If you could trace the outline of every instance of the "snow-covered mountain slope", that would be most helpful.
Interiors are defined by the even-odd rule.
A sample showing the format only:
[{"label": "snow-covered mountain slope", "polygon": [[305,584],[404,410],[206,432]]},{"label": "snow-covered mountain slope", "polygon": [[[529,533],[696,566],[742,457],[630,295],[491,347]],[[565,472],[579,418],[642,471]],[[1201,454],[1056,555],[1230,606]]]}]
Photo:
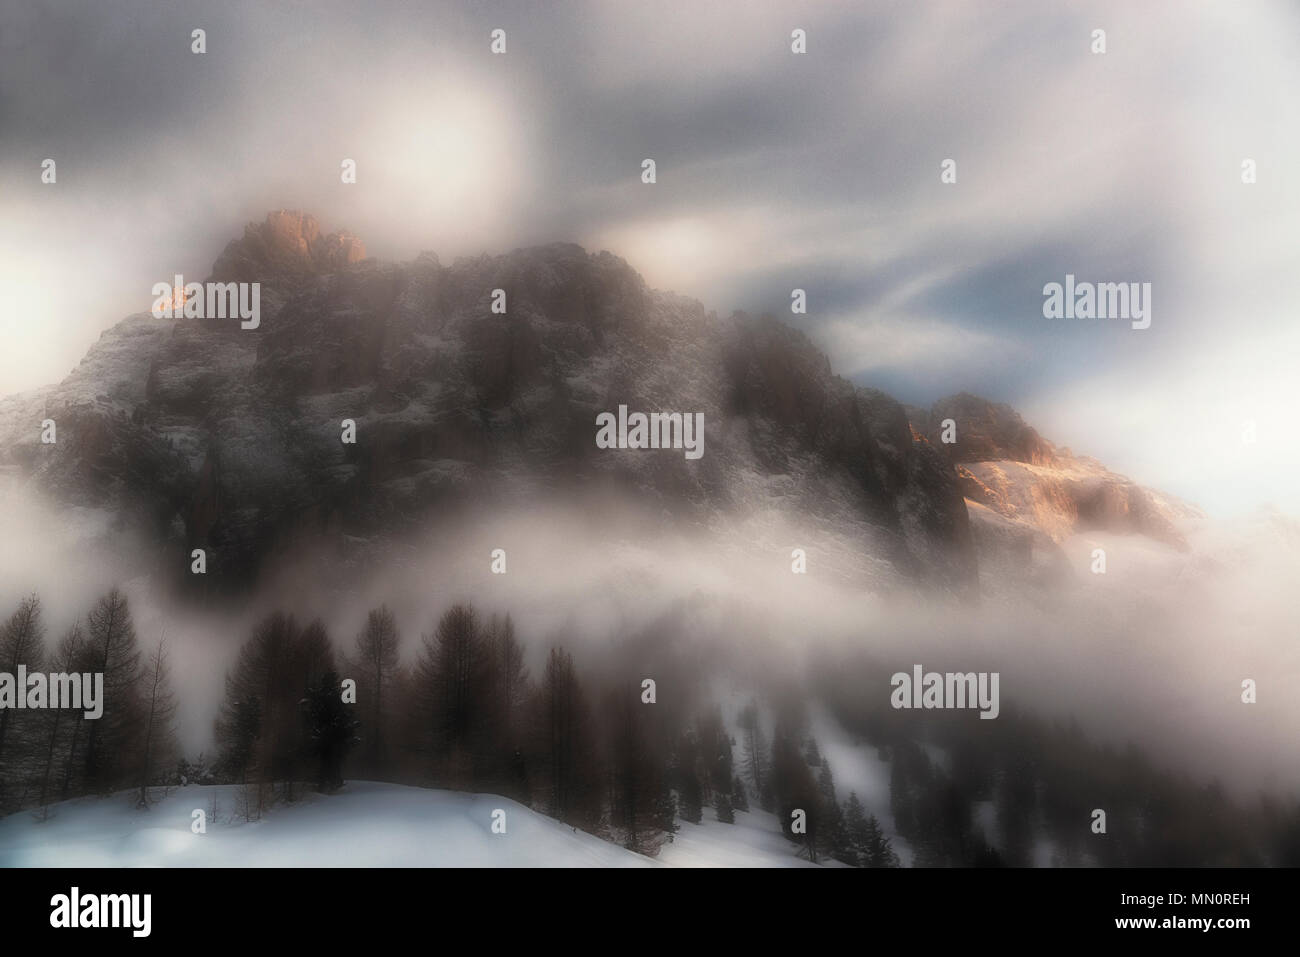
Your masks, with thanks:
[{"label": "snow-covered mountain slope", "polygon": [[[239,786],[192,786],[172,789],[147,811],[135,807],[136,792],[123,792],[107,798],[84,798],[52,805],[49,818],[39,823],[32,812],[21,812],[0,820],[0,867],[235,866],[478,867],[813,866],[798,858],[771,815],[762,812],[738,813],[734,826],[707,819],[699,826],[683,822],[676,840],[662,849],[658,860],[645,857],[544,816],[504,797],[425,789],[373,782],[349,782],[339,793],[327,796],[307,792],[295,803],[277,805],[258,820],[243,821]],[[493,811],[504,809],[506,834],[492,833]],[[195,834],[191,829],[195,810],[204,811],[207,833]]]},{"label": "snow-covered mountain slope", "polygon": [[[901,404],[831,374],[829,361],[799,332],[774,320],[709,314],[698,302],[652,289],[619,257],[560,243],[442,264],[430,253],[403,264],[364,259],[355,237],[322,233],[312,217],[282,210],[253,225],[218,258],[209,281],[262,283],[262,316],[255,330],[230,320],[130,317],[107,331],[64,383],[0,401],[0,472],[9,472],[64,503],[113,509],[126,527],[183,556],[193,547],[208,548],[207,588],[255,584],[267,561],[305,539],[371,547],[383,555],[393,530],[452,512],[467,500],[510,499],[566,488],[582,495],[612,488],[651,501],[675,522],[699,525],[722,513],[740,525],[776,512],[834,527],[848,552],[875,556],[876,586],[922,581],[956,593],[974,587],[975,571],[964,504],[953,472],[929,443],[913,439]],[[704,414],[704,456],[689,461],[680,450],[597,450],[596,416],[624,405],[631,411]],[[41,421],[57,422],[58,443],[41,443]],[[342,420],[356,423],[356,444],[341,442]],[[491,310],[496,288],[507,294],[505,314]]]},{"label": "snow-covered mountain slope", "polygon": [[658,859],[662,864],[677,867],[843,867],[839,861],[830,860],[814,864],[795,855],[795,846],[782,835],[775,816],[754,807],[748,812],[736,811],[734,824],[717,822],[713,809],[707,808],[699,825],[679,821],[679,829],[672,842],[660,848]]},{"label": "snow-covered mountain slope", "polygon": [[[186,556],[194,546],[208,550],[206,590],[254,586],[275,558],[305,541],[364,562],[390,553],[394,532],[476,501],[517,501],[562,490],[589,497],[611,489],[652,503],[671,522],[698,527],[722,524],[762,542],[765,528],[784,516],[831,532],[820,553],[843,555],[843,574],[878,592],[920,583],[965,596],[995,576],[1053,580],[1065,565],[1055,547],[1073,533],[1094,528],[1136,534],[1185,548],[1178,522],[1196,512],[1045,440],[1010,408],[963,392],[920,411],[833,375],[829,361],[802,333],[771,318],[719,317],[692,300],[651,288],[618,256],[558,243],[442,264],[431,252],[403,264],[367,259],[359,239],[344,233],[325,234],[313,217],[281,209],[225,247],[207,281],[261,283],[262,315],[255,330],[232,320],[129,317],[107,331],[64,382],[0,400],[0,470],[63,504],[108,509],[123,529],[155,543],[159,556]],[[704,414],[705,456],[688,461],[679,450],[597,450],[595,417],[624,405],[630,410]],[[179,557],[163,564],[180,586],[194,586]],[[58,443],[41,443],[41,422],[57,422]],[[356,444],[340,441],[345,418],[356,424]],[[494,289],[505,293],[505,314],[493,310]],[[947,422],[955,423],[956,443],[944,439]]]}]

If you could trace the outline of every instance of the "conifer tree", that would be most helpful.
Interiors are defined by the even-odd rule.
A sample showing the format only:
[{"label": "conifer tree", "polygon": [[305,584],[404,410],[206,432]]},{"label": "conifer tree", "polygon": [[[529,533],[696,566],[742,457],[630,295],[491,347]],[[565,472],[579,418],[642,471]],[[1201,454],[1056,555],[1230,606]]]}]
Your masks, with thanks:
[{"label": "conifer tree", "polygon": [[740,777],[738,776],[733,779],[732,796],[732,800],[735,810],[744,812],[748,812],[750,808],[745,786]]},{"label": "conifer tree", "polygon": [[[738,722],[743,732],[745,747],[745,772],[756,796],[763,796],[766,780],[766,758],[767,746],[756,704],[752,702],[742,710]],[[764,810],[771,810],[770,804],[764,806]]]},{"label": "conifer tree", "polygon": [[845,862],[857,867],[866,867],[868,858],[866,850],[867,822],[864,809],[855,791],[850,793],[844,807],[844,826],[850,852]]},{"label": "conifer tree", "polygon": [[850,863],[852,855],[844,825],[843,812],[837,800],[830,763],[823,759],[818,772],[818,789],[820,797],[818,834],[821,854]]},{"label": "conifer tree", "polygon": [[622,830],[625,847],[641,853],[654,853],[663,837],[658,831],[658,802],[662,796],[662,765],[648,726],[650,718],[635,683],[618,684],[608,695],[605,713],[609,728],[607,764],[611,777],[610,810],[613,824]]},{"label": "conifer tree", "polygon": [[258,806],[275,794],[277,784],[282,784],[281,795],[293,799],[293,782],[307,771],[316,749],[304,727],[301,702],[326,673],[335,673],[331,645],[323,625],[317,620],[302,629],[293,616],[273,611],[257,624],[250,639],[242,646],[236,664],[226,678],[226,692],[216,724],[216,735],[220,751],[219,765],[228,779],[256,785]]},{"label": "conifer tree", "polygon": [[[74,759],[76,720],[65,721],[64,709],[51,709],[46,730],[44,758],[38,802],[43,818],[55,785],[56,766],[59,762],[65,742],[69,752],[64,760],[71,763]],[[74,673],[83,655],[84,638],[79,622],[75,622],[60,641],[51,662],[51,670],[57,673]],[[67,730],[71,724],[73,732]]]},{"label": "conifer tree", "polygon": [[103,596],[87,616],[86,645],[87,664],[92,672],[102,674],[103,714],[97,719],[82,719],[86,725],[84,770],[86,787],[89,791],[103,793],[112,790],[121,783],[128,766],[128,759],[141,728],[142,706],[140,691],[143,677],[140,651],[127,599],[119,589],[115,588]]},{"label": "conifer tree", "polygon": [[386,767],[388,762],[387,745],[389,719],[390,695],[399,663],[399,637],[394,616],[386,605],[369,612],[365,626],[356,638],[355,649],[360,699],[364,702],[362,710],[366,717],[363,748],[366,771],[373,774]]},{"label": "conifer tree", "polygon": [[144,706],[143,733],[139,766],[139,805],[147,808],[149,804],[149,788],[162,767],[169,763],[176,747],[173,724],[176,710],[176,701],[171,689],[166,642],[161,640],[150,656],[145,670],[143,701]]},{"label": "conifer tree", "polygon": [[654,816],[655,826],[666,834],[668,842],[672,842],[674,834],[679,830],[678,817],[678,806],[676,797],[666,781],[661,786],[660,790],[655,802]]},{"label": "conifer tree", "polygon": [[473,606],[456,603],[441,616],[433,633],[425,635],[416,677],[424,707],[430,719],[429,732],[436,774],[445,786],[472,787],[484,773],[490,757],[490,705],[493,666],[491,651]]},{"label": "conifer tree", "polygon": [[0,628],[0,670],[11,677],[15,699],[0,710],[0,813],[20,803],[17,785],[20,779],[26,777],[27,752],[35,747],[41,721],[40,712],[15,709],[17,695],[27,695],[27,688],[17,685],[18,667],[23,664],[29,672],[39,672],[44,666],[43,628],[40,599],[34,594],[23,599],[13,614]]},{"label": "conifer tree", "polygon": [[703,790],[698,771],[698,745],[693,733],[689,731],[680,736],[675,761],[675,776],[677,788],[679,812],[682,819],[694,824],[701,824],[703,809]]},{"label": "conifer tree", "polygon": [[551,648],[539,693],[538,709],[542,724],[542,742],[549,788],[549,803],[552,816],[570,823],[590,826],[596,823],[600,815],[599,775],[594,756],[589,712],[571,655],[560,648]]},{"label": "conifer tree", "polygon": [[[801,844],[810,861],[817,862],[819,844],[818,831],[822,815],[821,810],[822,799],[815,780],[798,745],[797,731],[789,721],[778,721],[773,736],[770,777],[774,805],[784,834]],[[801,835],[794,828],[797,812],[802,812],[804,831]]]},{"label": "conifer tree", "polygon": [[343,785],[342,767],[345,754],[354,746],[359,723],[350,706],[342,700],[340,679],[334,669],[327,669],[315,679],[304,701],[305,722],[309,755],[316,760],[316,790],[327,793],[334,791]]}]

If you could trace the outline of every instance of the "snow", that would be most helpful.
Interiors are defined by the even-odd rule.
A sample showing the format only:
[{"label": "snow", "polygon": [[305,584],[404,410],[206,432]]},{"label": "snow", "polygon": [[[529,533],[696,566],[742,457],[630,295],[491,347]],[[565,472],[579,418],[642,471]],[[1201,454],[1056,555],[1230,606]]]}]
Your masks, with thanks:
[{"label": "snow", "polygon": [[[231,785],[173,788],[146,811],[135,807],[136,792],[122,792],[107,798],[83,798],[52,805],[48,820],[40,822],[30,810],[0,820],[0,867],[127,867],[152,866],[463,867],[812,866],[795,856],[795,846],[784,838],[772,814],[737,812],[735,825],[717,823],[710,808],[699,826],[682,821],[674,843],[664,845],[658,861],[632,852],[498,796],[433,790],[374,782],[349,782],[338,794],[326,796],[307,791],[293,804],[279,804],[251,823],[236,815],[241,788]],[[191,833],[192,813],[202,809],[206,818],[206,834]],[[505,810],[506,834],[492,833],[493,811]]]},{"label": "snow", "polygon": [[986,841],[995,848],[1003,848],[1004,840],[998,820],[996,803],[991,800],[973,802],[971,810],[973,824],[983,835]]},{"label": "snow", "polygon": [[811,706],[811,729],[824,761],[830,765],[837,798],[842,804],[850,793],[856,793],[865,811],[875,816],[881,828],[905,868],[913,865],[914,853],[910,843],[898,833],[891,806],[890,795],[891,768],[888,761],[881,758],[879,750],[868,743],[855,740],[822,704]]},{"label": "snow", "polygon": [[703,820],[697,825],[682,821],[672,843],[663,845],[659,853],[659,860],[665,865],[683,867],[810,867],[819,866],[796,856],[797,846],[782,835],[776,816],[756,808],[748,812],[736,811],[734,824],[728,825],[716,820],[714,808],[705,808]]},{"label": "snow", "polygon": [[[27,811],[0,820],[0,866],[196,866],[419,867],[646,866],[654,862],[497,796],[431,790],[372,782],[349,782],[338,794],[327,796],[307,792],[293,805],[278,805],[256,821],[231,820],[240,799],[238,785],[178,787],[146,812],[134,807],[134,792],[123,792],[106,799],[84,798],[54,806],[50,820],[38,824]],[[191,833],[192,812],[198,808],[208,817],[206,834]],[[506,811],[506,834],[492,833],[493,810]],[[214,797],[217,803],[217,820],[211,815]]]}]

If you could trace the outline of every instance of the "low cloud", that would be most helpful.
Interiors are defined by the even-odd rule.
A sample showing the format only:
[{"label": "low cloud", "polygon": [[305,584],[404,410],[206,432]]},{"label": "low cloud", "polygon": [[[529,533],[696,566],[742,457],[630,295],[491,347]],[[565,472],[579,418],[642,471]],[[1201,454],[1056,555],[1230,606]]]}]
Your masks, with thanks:
[{"label": "low cloud", "polygon": [[[1300,73],[1284,39],[1296,34],[1291,4],[1098,3],[1085,11],[1011,2],[991,11],[952,1],[881,6],[740,3],[49,5],[0,13],[0,394],[61,380],[106,326],[146,308],[151,283],[178,273],[199,276],[244,225],[273,207],[312,210],[327,228],[350,228],[380,258],[409,258],[431,248],[445,259],[534,243],[572,241],[612,249],[659,286],[700,298],[720,315],[741,308],[780,314],[832,350],[832,363],[860,382],[924,403],[962,388],[1043,411],[1049,437],[1104,457],[1119,470],[1146,472],[1151,450],[1165,446],[1166,408],[1154,392],[1150,414],[1123,415],[1123,401],[1063,408],[1105,388],[1094,383],[1214,381],[1226,404],[1284,398],[1291,375],[1267,354],[1300,303],[1289,276],[1300,230],[1300,194],[1285,167],[1300,148],[1294,124],[1282,123]],[[1040,314],[1042,285],[1069,273],[1093,281],[1153,282],[1153,325],[1125,337],[1095,326],[1048,326]],[[1243,501],[1261,502],[1280,484],[1208,477],[1184,493],[1205,501],[1227,479]],[[201,23],[208,32],[208,53],[190,53],[189,31]],[[488,36],[497,27],[508,30],[509,53],[489,53]],[[39,183],[39,165],[48,156],[58,161],[57,186]],[[809,314],[790,316],[792,287],[808,290]],[[789,52],[790,30],[808,31],[808,54]],[[1240,162],[1257,160],[1259,181],[1240,183]],[[341,184],[340,161],[358,162],[356,185]],[[640,183],[641,160],[655,158],[658,182]],[[940,162],[957,161],[957,184],[939,182]],[[1091,33],[1107,30],[1108,52],[1092,54]]]}]

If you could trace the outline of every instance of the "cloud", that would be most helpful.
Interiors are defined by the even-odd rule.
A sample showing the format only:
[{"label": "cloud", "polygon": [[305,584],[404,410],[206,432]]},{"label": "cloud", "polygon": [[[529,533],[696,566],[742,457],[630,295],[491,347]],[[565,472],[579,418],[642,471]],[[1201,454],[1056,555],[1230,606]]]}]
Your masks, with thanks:
[{"label": "cloud", "polygon": [[1245,323],[1235,341],[1225,340],[1212,359],[1202,359],[1200,366],[1150,365],[1141,377],[1124,372],[1100,371],[1034,397],[1022,406],[1022,414],[1048,436],[1068,437],[1075,450],[1087,452],[1144,484],[1172,492],[1218,516],[1240,515],[1267,505],[1300,515],[1300,447],[1291,424],[1297,391],[1294,381],[1295,356],[1300,355],[1300,329],[1262,326],[1258,330]]},{"label": "cloud", "polygon": [[867,377],[876,372],[904,367],[925,378],[955,381],[975,367],[997,367],[1011,356],[1024,355],[1025,349],[1017,343],[976,329],[963,328],[931,316],[896,316],[884,317],[853,316],[830,320],[819,328],[819,338],[837,373],[849,377]]},{"label": "cloud", "polygon": [[[1285,43],[1298,24],[1291,4],[1105,3],[1057,10],[1026,1],[988,9],[950,1],[885,6],[749,2],[567,5],[380,2],[207,5],[127,0],[111,9],[93,3],[6,9],[0,16],[0,293],[0,394],[58,381],[107,325],[148,306],[148,288],[162,276],[204,274],[225,243],[270,208],[299,207],[363,237],[372,255],[406,259],[427,248],[446,258],[560,239],[620,253],[653,284],[695,296],[717,311],[770,311],[804,326],[846,374],[921,402],[964,388],[1041,409],[1068,432],[1052,438],[1113,455],[1115,467],[1134,469],[1164,442],[1153,413],[1127,429],[1049,410],[1100,381],[1183,383],[1210,376],[1230,402],[1256,391],[1283,400],[1289,376],[1265,355],[1300,303],[1289,277],[1300,232],[1300,185],[1283,171],[1300,149],[1300,131],[1281,120],[1300,83],[1300,69]],[[1046,324],[1041,318],[1041,287],[1070,273],[1097,281],[1152,281],[1156,317],[1141,341],[1101,326]],[[39,183],[39,162],[50,155],[60,162],[57,186]],[[808,290],[809,314],[789,316],[790,289]],[[1244,156],[1259,162],[1259,183],[1244,187],[1238,172]],[[510,52],[493,57],[488,32],[506,28]],[[189,53],[190,29],[207,29],[208,54]],[[339,183],[342,158],[358,160],[357,185]],[[807,30],[808,54],[790,53],[790,30]],[[657,160],[658,183],[639,182],[643,158]],[[1088,52],[1094,28],[1107,29],[1107,53]],[[957,184],[940,183],[939,163],[957,160]]]}]

